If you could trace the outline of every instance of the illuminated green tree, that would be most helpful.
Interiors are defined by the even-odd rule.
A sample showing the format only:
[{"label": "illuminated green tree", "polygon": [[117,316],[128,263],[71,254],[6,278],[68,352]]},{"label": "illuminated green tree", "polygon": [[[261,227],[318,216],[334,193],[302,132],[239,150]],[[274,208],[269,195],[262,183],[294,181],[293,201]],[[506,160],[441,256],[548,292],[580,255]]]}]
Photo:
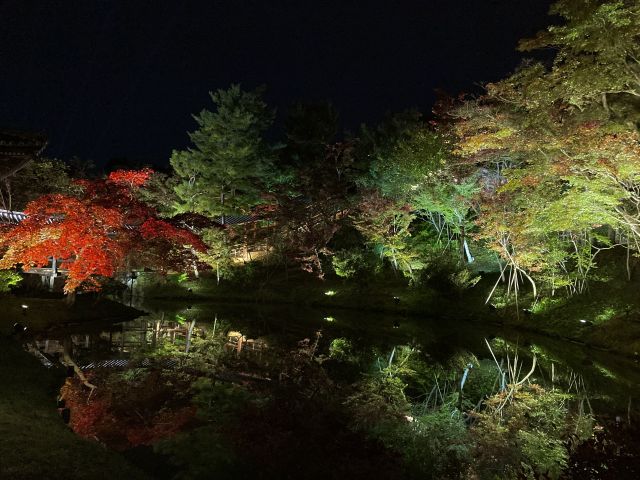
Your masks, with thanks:
[{"label": "illuminated green tree", "polygon": [[410,226],[415,217],[406,206],[402,207],[393,201],[380,196],[376,191],[364,195],[358,206],[358,211],[354,217],[354,224],[364,237],[369,247],[373,249],[380,258],[389,262],[393,269],[399,271],[411,281],[415,281],[420,270],[426,266],[418,249],[412,244]]},{"label": "illuminated green tree", "polygon": [[469,262],[473,261],[467,242],[467,234],[473,227],[474,197],[478,191],[477,179],[472,170],[458,169],[452,165],[450,149],[444,137],[423,123],[418,115],[410,112],[388,118],[376,131],[369,135],[371,147],[369,173],[360,181],[364,185],[378,189],[384,196],[409,207],[417,219],[425,221],[435,231],[434,242],[447,250],[457,243],[461,259],[466,257]]},{"label": "illuminated green tree", "polygon": [[564,22],[520,43],[520,50],[527,51],[551,47],[557,52],[551,66],[528,62],[508,78],[488,86],[486,95],[478,99],[469,99],[449,112],[458,141],[454,152],[464,163],[484,171],[479,235],[502,259],[504,269],[510,272],[510,287],[517,291],[519,279],[527,278],[535,286],[534,277],[551,285],[551,291],[562,285],[571,293],[582,292],[594,271],[596,255],[620,242],[633,249],[640,247],[640,170],[637,125],[640,111],[639,6],[635,1],[612,1],[560,0],[553,5],[551,13],[562,17]]},{"label": "illuminated green tree", "polygon": [[526,104],[532,108],[559,101],[581,112],[597,106],[616,119],[623,119],[629,112],[629,107],[638,107],[640,100],[640,38],[640,4],[634,0],[595,1],[587,0],[560,0],[553,4],[549,13],[563,18],[564,24],[551,26],[531,39],[522,40],[518,48],[522,51],[528,51],[551,48],[557,51],[552,67],[548,71],[537,64],[524,69],[501,86],[518,88],[518,82],[529,86]]},{"label": "illuminated green tree", "polygon": [[264,139],[264,133],[271,126],[273,114],[261,98],[262,90],[245,92],[237,85],[233,85],[228,89],[209,94],[216,107],[214,113],[206,109],[194,116],[199,128],[189,134],[193,146],[186,150],[173,152],[170,161],[179,182],[175,187],[175,191],[180,200],[176,207],[178,212],[191,211],[212,216],[249,213],[251,207],[261,202],[261,193],[269,180],[272,166],[270,149]]}]

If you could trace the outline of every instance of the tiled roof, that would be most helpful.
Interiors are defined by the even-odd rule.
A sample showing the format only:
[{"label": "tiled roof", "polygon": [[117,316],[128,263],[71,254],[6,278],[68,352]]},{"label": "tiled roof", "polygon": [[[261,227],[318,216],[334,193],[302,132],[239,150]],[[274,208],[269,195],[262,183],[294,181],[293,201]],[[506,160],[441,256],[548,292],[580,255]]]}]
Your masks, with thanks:
[{"label": "tiled roof", "polygon": [[10,177],[27,165],[43,151],[47,143],[45,135],[17,131],[0,129],[0,180]]},{"label": "tiled roof", "polygon": [[18,224],[19,223],[26,218],[26,214],[22,212],[12,211],[0,209],[0,223]]},{"label": "tiled roof", "polygon": [[39,155],[46,146],[47,140],[43,134],[32,133],[13,130],[0,129],[0,158],[15,157],[22,157],[27,156],[31,157]]}]

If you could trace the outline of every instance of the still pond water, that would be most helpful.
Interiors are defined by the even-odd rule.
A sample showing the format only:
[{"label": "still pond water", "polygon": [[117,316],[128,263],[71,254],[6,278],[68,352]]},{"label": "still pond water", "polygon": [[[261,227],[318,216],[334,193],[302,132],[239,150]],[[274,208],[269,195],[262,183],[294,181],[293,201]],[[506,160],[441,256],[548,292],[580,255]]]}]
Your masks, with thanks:
[{"label": "still pond water", "polygon": [[[619,472],[635,472],[636,436],[629,434],[640,415],[640,366],[637,362],[561,340],[469,322],[457,322],[435,318],[418,318],[344,310],[329,310],[282,306],[225,305],[200,303],[190,305],[182,303],[169,302],[136,305],[149,314],[132,321],[113,324],[108,321],[52,327],[45,332],[35,332],[31,350],[45,363],[47,358],[53,361],[63,355],[65,347],[85,373],[100,368],[122,369],[135,365],[129,361],[136,357],[136,366],[144,366],[140,359],[161,345],[172,344],[179,350],[191,349],[192,340],[217,330],[228,338],[226,350],[236,356],[251,356],[257,363],[266,351],[292,351],[306,338],[311,346],[317,341],[317,355],[328,355],[333,339],[345,339],[361,355],[386,359],[401,346],[409,346],[423,362],[447,364],[454,356],[490,360],[493,356],[486,343],[503,345],[519,357],[520,377],[528,373],[535,355],[538,364],[528,381],[552,388],[559,377],[564,379],[565,387],[588,400],[589,408],[595,415],[611,442],[619,442],[615,448],[625,465]],[[605,478],[606,466],[598,472],[583,478]],[[472,367],[466,374],[461,370],[458,374],[472,378],[474,372]],[[505,357],[496,351],[497,360],[506,366]]]}]

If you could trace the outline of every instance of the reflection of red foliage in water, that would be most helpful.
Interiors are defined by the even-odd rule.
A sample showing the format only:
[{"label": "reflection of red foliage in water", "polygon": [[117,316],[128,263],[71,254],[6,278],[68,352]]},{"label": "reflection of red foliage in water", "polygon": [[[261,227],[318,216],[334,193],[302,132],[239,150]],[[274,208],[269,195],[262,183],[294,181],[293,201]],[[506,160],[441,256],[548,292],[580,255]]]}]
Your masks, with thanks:
[{"label": "reflection of red foliage in water", "polygon": [[107,406],[102,399],[94,396],[87,401],[89,393],[77,379],[67,379],[61,390],[67,408],[71,410],[70,426],[75,433],[83,437],[90,438],[97,438],[96,424],[100,421],[105,421],[107,416]]},{"label": "reflection of red foliage in water", "polygon": [[144,417],[137,413],[137,405],[131,405],[131,415],[124,415],[111,403],[111,394],[99,386],[89,399],[89,393],[77,379],[68,379],[61,390],[67,406],[71,411],[70,426],[75,433],[83,437],[100,441],[115,450],[125,450],[140,445],[150,445],[160,440],[174,435],[183,430],[195,419],[196,407],[190,404],[170,407],[163,406],[153,413]]},{"label": "reflection of red foliage in water", "polygon": [[130,446],[145,445],[150,445],[160,440],[174,435],[178,433],[193,420],[196,410],[195,406],[188,406],[173,410],[163,410],[157,413],[153,418],[151,424],[145,426],[140,424],[127,426],[126,435]]}]

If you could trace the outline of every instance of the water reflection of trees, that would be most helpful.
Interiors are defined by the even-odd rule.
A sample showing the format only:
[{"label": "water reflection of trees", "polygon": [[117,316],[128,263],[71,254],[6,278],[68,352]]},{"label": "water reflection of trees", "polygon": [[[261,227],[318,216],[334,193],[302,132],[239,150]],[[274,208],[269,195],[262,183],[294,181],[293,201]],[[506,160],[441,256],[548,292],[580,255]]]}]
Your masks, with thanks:
[{"label": "water reflection of trees", "polygon": [[[82,388],[82,382],[67,387],[68,398],[76,399],[75,408],[92,415],[97,426],[83,425],[83,431],[115,436],[94,413],[100,411],[127,429],[147,432],[134,437],[150,442],[176,434],[177,430],[160,430],[155,424],[172,418],[186,429],[185,436],[163,445],[177,455],[178,443],[193,437],[187,425],[196,424],[199,437],[219,439],[229,429],[235,432],[234,419],[249,416],[259,430],[262,421],[282,422],[284,410],[296,418],[294,423],[315,433],[319,426],[310,424],[310,411],[321,411],[341,419],[337,427],[382,444],[386,453],[403,459],[404,468],[416,475],[440,475],[454,478],[457,472],[472,472],[479,476],[498,475],[507,478],[524,474],[557,477],[568,466],[572,454],[598,428],[596,399],[606,399],[602,392],[592,390],[589,380],[538,344],[519,345],[497,337],[488,342],[486,350],[474,354],[463,349],[436,363],[419,344],[373,347],[355,338],[325,336],[319,331],[296,344],[268,347],[258,339],[251,339],[225,321],[203,322],[160,313],[99,332],[67,335],[57,339],[36,339],[33,349],[50,356],[69,354],[83,367],[89,382],[99,387],[92,398]],[[249,441],[245,431],[234,433],[242,444]],[[139,412],[138,419],[125,412],[124,404]],[[135,445],[128,440],[119,440],[119,445]],[[104,362],[118,360],[124,363],[100,364],[99,358]]]}]

